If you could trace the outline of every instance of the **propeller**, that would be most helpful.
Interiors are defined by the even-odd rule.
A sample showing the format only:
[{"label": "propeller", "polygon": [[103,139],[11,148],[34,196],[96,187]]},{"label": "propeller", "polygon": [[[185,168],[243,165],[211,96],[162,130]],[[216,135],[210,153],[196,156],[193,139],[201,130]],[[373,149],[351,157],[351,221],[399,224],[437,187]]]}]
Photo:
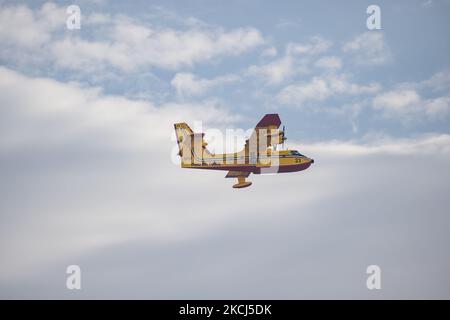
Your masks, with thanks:
[{"label": "propeller", "polygon": [[283,125],[282,136],[282,147],[284,150],[284,144],[285,140],[287,140],[285,133],[285,125]]}]

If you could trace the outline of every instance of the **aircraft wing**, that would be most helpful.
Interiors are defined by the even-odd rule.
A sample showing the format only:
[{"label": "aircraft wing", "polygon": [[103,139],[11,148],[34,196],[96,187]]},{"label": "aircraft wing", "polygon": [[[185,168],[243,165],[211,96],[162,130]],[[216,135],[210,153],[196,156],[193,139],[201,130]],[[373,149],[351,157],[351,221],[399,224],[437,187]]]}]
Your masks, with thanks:
[{"label": "aircraft wing", "polygon": [[276,129],[280,127],[281,122],[280,118],[278,114],[266,114],[257,124],[255,129],[266,128],[266,129],[270,128],[274,128]]},{"label": "aircraft wing", "polygon": [[[257,124],[249,139],[246,140],[246,150],[248,148],[250,141],[258,141],[258,137],[260,134],[271,135],[273,131],[279,128],[281,124],[280,118],[278,114],[266,114]],[[281,143],[284,138],[284,132],[280,136],[281,132],[277,135],[272,137],[272,136],[268,137],[268,142],[270,146],[273,143]]]}]

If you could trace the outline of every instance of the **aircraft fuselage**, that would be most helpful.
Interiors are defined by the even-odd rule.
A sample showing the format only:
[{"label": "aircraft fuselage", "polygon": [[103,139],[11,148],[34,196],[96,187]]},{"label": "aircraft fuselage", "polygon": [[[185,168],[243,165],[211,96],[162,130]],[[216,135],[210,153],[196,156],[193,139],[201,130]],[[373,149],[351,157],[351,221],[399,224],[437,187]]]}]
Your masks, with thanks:
[{"label": "aircraft fuselage", "polygon": [[270,153],[262,154],[252,157],[238,153],[232,154],[226,154],[212,155],[208,157],[199,158],[193,151],[193,160],[190,164],[183,163],[182,168],[206,169],[215,170],[238,171],[245,171],[257,174],[273,171],[279,173],[302,171],[308,168],[315,161],[301,154],[294,150],[283,150],[281,151],[275,151]]}]

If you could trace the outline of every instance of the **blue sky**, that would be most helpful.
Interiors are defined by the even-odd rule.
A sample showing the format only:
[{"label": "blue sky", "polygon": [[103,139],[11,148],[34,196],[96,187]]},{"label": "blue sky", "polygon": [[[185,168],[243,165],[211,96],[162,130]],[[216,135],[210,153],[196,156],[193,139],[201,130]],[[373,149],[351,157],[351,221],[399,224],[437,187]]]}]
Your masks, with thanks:
[{"label": "blue sky", "polygon": [[[347,1],[345,5],[330,1],[309,2],[287,1],[279,5],[262,1],[234,2],[230,3],[195,1],[183,4],[176,1],[127,3],[99,1],[98,3],[80,2],[84,24],[80,30],[65,30],[59,27],[46,30],[54,42],[66,39],[121,45],[124,39],[114,38],[114,27],[127,24],[144,28],[185,32],[230,32],[250,27],[258,34],[259,40],[237,54],[230,52],[199,56],[188,61],[182,57],[173,65],[138,62],[126,70],[123,65],[109,61],[104,53],[87,65],[71,66],[65,59],[79,59],[57,53],[48,54],[50,45],[38,48],[28,46],[29,54],[41,59],[17,56],[18,61],[7,54],[1,56],[3,65],[15,67],[26,74],[48,76],[65,81],[75,81],[101,87],[105,93],[124,95],[136,99],[144,98],[158,104],[173,102],[186,102],[201,103],[212,100],[234,113],[242,115],[244,120],[237,126],[249,128],[262,113],[279,112],[287,125],[292,139],[309,142],[331,139],[357,139],[374,133],[396,137],[406,137],[432,132],[448,132],[448,114],[449,62],[446,54],[449,50],[449,39],[443,35],[450,25],[447,16],[450,4],[446,1],[389,1],[380,3],[382,31],[368,31],[366,25],[366,9],[371,1]],[[315,79],[329,81],[331,77],[350,85],[365,86],[374,85],[379,87],[369,92],[348,93],[348,88],[338,92],[321,93],[326,97],[308,97],[283,103],[277,98],[282,90],[291,85],[307,86]],[[171,82],[178,73],[189,73],[197,80],[209,80],[232,75],[236,79],[216,84],[199,94],[179,96]],[[401,94],[404,90],[419,95],[411,98],[421,105],[416,111],[406,100],[400,110],[393,110],[388,106],[373,109],[374,100],[377,96],[392,92],[399,94],[389,97],[405,99]],[[282,72],[275,81],[272,74],[264,74],[264,69],[287,58],[288,45],[311,45],[316,38],[327,44],[316,52],[293,53],[291,65],[274,65],[272,72]],[[431,103],[443,97],[441,110],[432,116],[425,115],[427,102]],[[331,58],[340,63],[338,68],[314,67],[318,60]],[[436,84],[425,86],[419,84],[440,75],[440,91]],[[104,22],[88,23],[91,15],[104,15]],[[361,41],[357,49],[343,49],[353,41]],[[39,11],[42,4],[34,1],[30,6]],[[98,77],[92,77],[91,72],[100,72]],[[92,68],[99,63],[102,68]],[[60,10],[66,2],[60,2]]]},{"label": "blue sky", "polygon": [[[382,30],[368,30],[366,9],[372,1],[115,1],[101,0],[72,2],[0,1],[0,192],[0,296],[4,298],[289,298],[448,298],[450,256],[448,252],[450,157],[450,93],[449,24],[450,2],[446,0],[380,1]],[[265,113],[279,113],[287,129],[287,145],[315,159],[315,164],[305,172],[266,177],[252,175],[253,187],[235,192],[222,172],[191,172],[174,163],[176,144],[173,138],[173,123],[202,121],[205,129],[252,128]],[[65,289],[65,267],[71,264],[80,264],[84,275],[83,291],[75,292]],[[368,291],[365,286],[367,265],[379,264],[384,274],[383,291]],[[76,3],[81,8],[81,30],[66,29],[66,7]]]}]

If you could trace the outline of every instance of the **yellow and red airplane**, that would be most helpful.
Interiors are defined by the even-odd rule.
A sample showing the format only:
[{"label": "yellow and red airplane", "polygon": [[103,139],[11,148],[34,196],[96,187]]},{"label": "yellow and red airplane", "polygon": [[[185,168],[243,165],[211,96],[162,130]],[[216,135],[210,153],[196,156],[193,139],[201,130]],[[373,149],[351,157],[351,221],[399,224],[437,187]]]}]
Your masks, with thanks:
[{"label": "yellow and red airplane", "polygon": [[238,178],[238,183],[232,186],[235,188],[244,188],[249,186],[253,183],[245,180],[250,174],[295,172],[307,169],[315,161],[301,154],[296,150],[276,150],[277,145],[282,144],[286,141],[284,126],[282,131],[279,130],[281,122],[278,114],[266,114],[257,124],[249,139],[246,140],[244,148],[240,152],[219,154],[213,154],[206,147],[207,144],[204,139],[204,133],[194,133],[186,123],[178,123],[174,124],[179,150],[178,154],[181,158],[181,168],[220,170],[228,171],[226,178]]}]

